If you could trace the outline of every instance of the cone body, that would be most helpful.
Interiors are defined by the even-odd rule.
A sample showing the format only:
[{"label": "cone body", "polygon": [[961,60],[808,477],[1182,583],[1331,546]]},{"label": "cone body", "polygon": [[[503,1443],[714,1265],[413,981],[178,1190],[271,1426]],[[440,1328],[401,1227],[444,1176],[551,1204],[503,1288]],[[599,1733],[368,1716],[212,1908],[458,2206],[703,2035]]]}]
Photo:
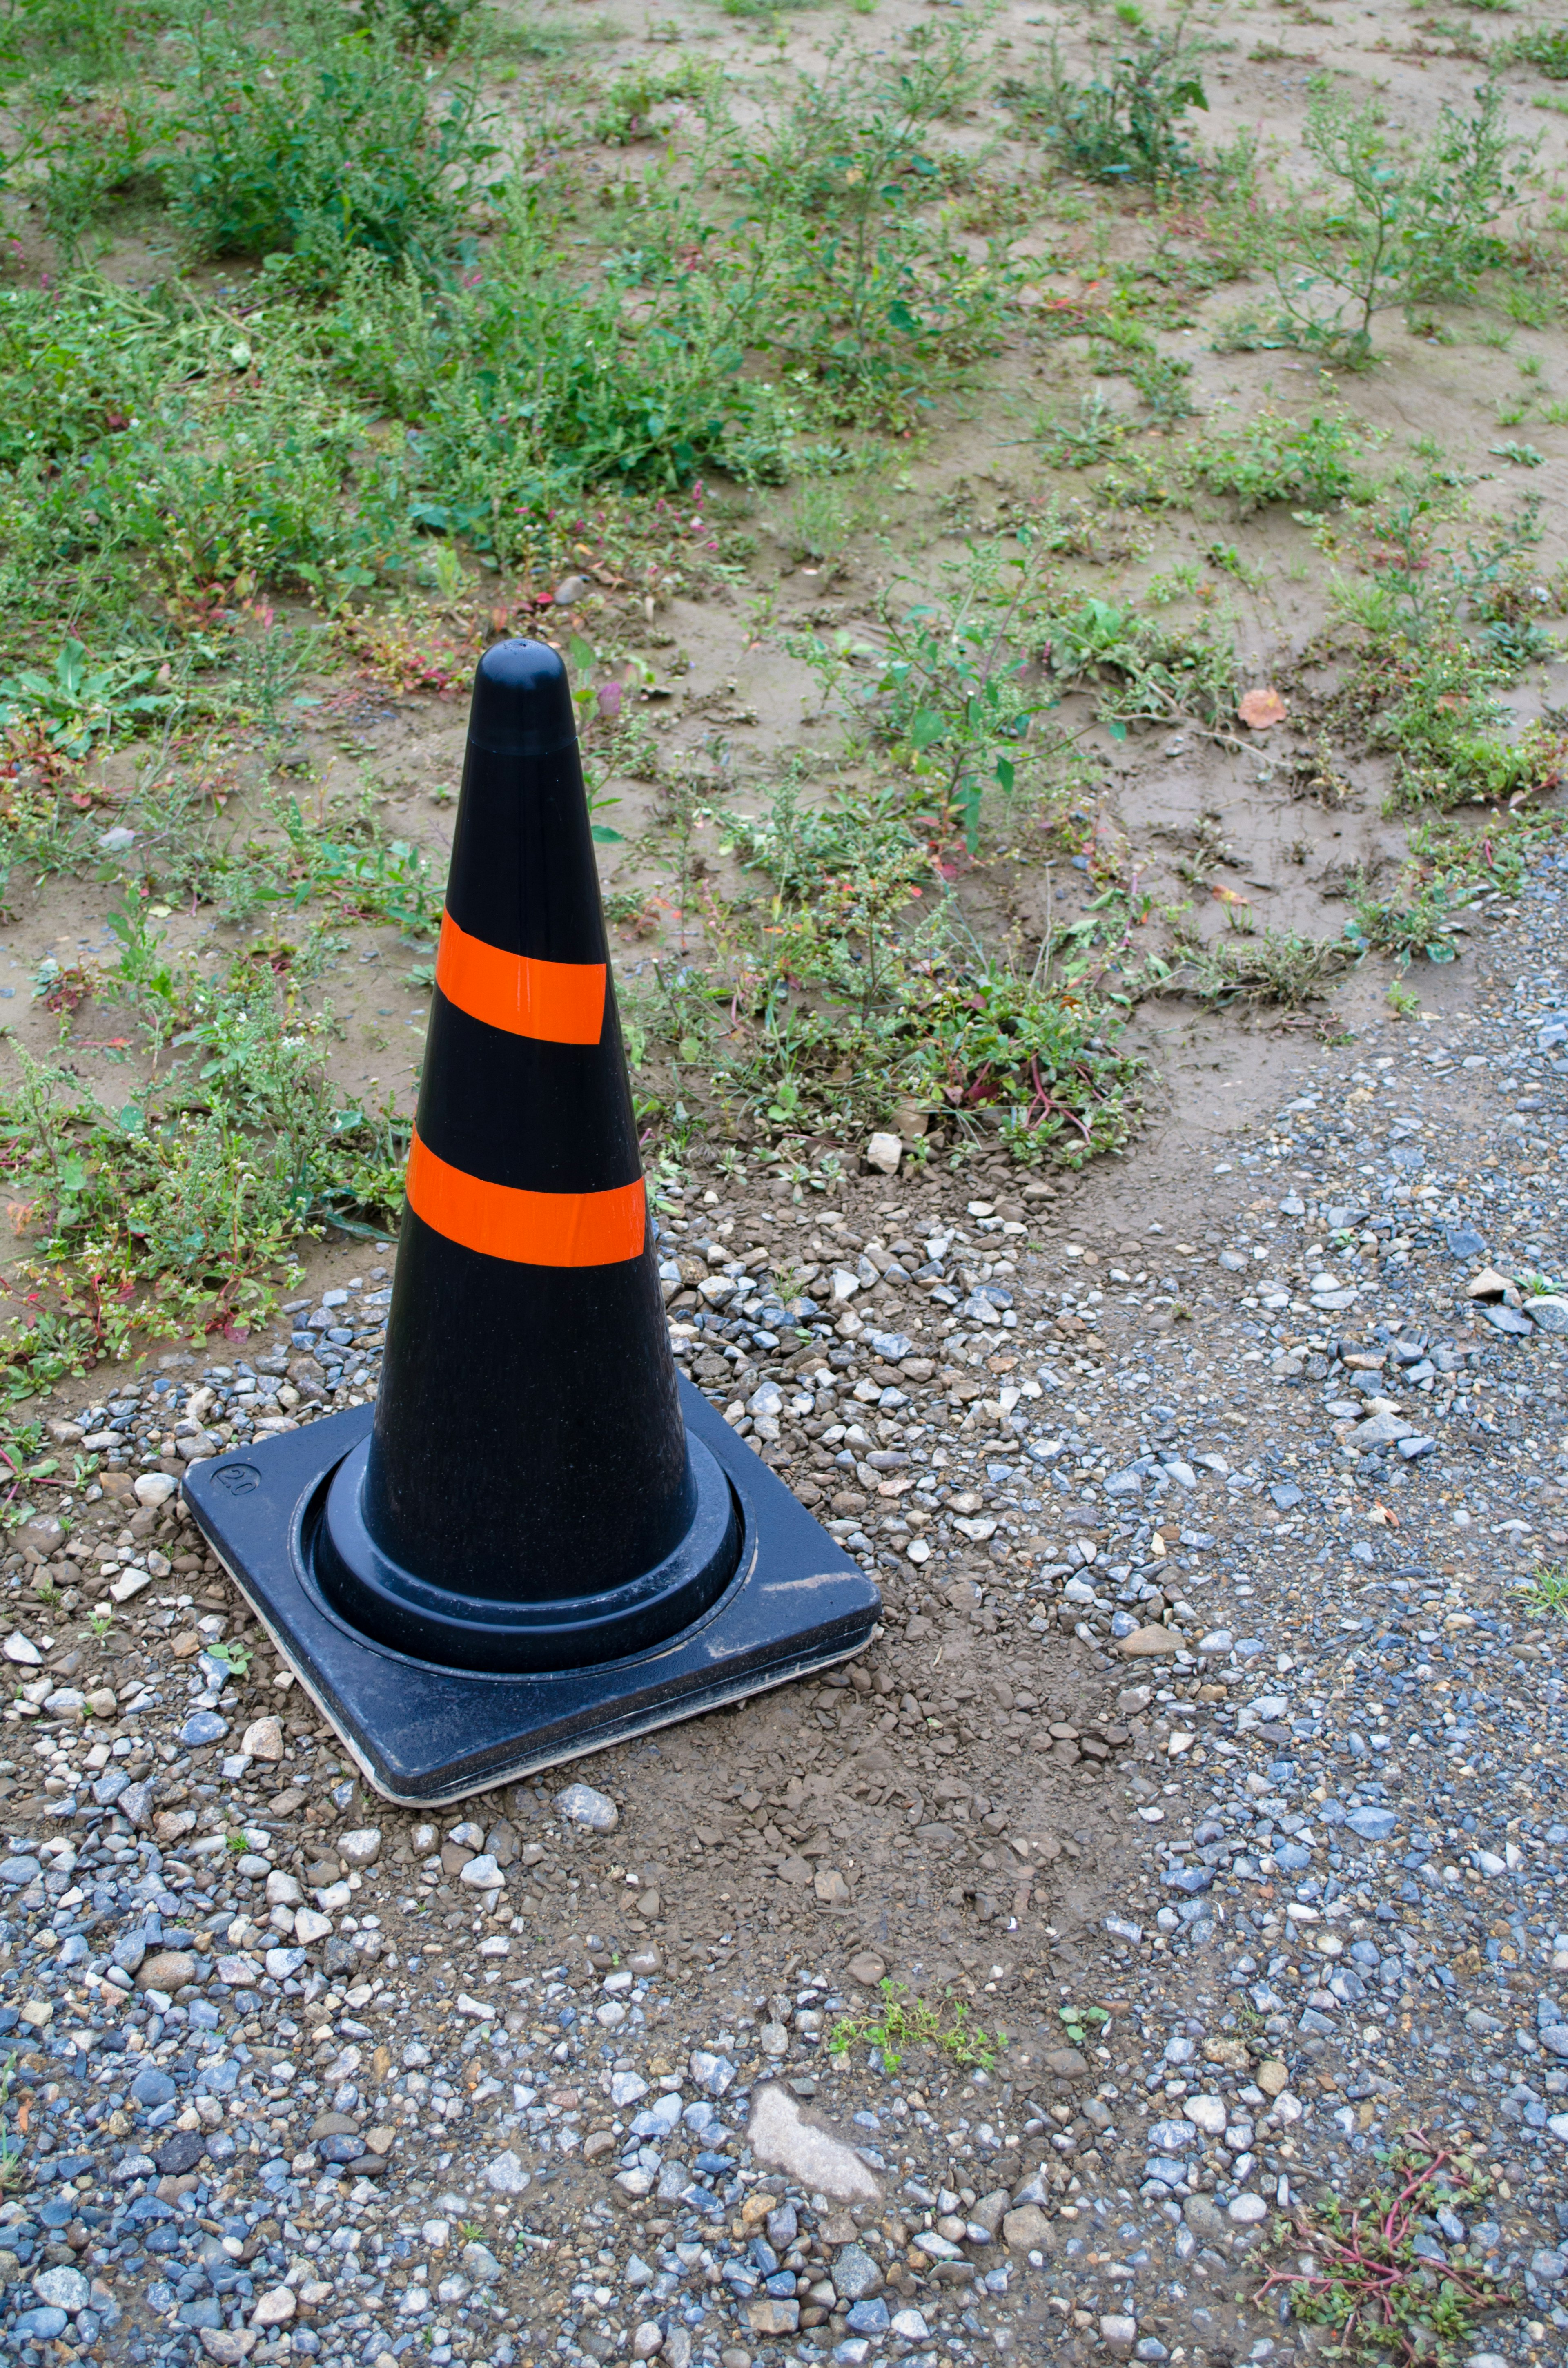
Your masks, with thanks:
[{"label": "cone body", "polygon": [[347,1616],[403,1649],[471,1667],[568,1666],[640,1648],[707,1609],[734,1565],[732,1497],[705,1448],[693,1452],[682,1422],[657,1274],[566,674],[553,650],[516,641],[494,646],[478,667],[381,1380],[371,1439],[334,1482],[322,1568]]}]

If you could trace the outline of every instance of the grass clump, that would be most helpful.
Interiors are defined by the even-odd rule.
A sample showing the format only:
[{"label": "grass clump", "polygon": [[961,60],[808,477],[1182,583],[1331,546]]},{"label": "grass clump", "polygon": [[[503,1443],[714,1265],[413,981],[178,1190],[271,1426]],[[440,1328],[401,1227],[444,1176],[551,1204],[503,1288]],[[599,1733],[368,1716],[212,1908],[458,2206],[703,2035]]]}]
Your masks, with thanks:
[{"label": "grass clump", "polygon": [[1568,1568],[1560,1564],[1541,1567],[1522,1588],[1523,1606],[1528,1615],[1533,1618],[1556,1617],[1568,1621]]},{"label": "grass clump", "polygon": [[881,2005],[864,2017],[840,2019],[829,2037],[829,2051],[837,2064],[859,2045],[879,2051],[885,2070],[894,2073],[910,2050],[920,2048],[943,2055],[960,2067],[991,2070],[1006,2042],[1005,2033],[987,2034],[982,2026],[971,2023],[967,2003],[948,1998],[934,2003],[910,1992],[888,1975],[880,1982]]},{"label": "grass clump", "polygon": [[1356,959],[1356,949],[1344,940],[1312,939],[1294,932],[1240,928],[1210,943],[1185,945],[1170,962],[1156,957],[1149,965],[1149,985],[1153,992],[1183,994],[1220,1009],[1233,1006],[1275,1007],[1292,1011],[1321,996]]}]

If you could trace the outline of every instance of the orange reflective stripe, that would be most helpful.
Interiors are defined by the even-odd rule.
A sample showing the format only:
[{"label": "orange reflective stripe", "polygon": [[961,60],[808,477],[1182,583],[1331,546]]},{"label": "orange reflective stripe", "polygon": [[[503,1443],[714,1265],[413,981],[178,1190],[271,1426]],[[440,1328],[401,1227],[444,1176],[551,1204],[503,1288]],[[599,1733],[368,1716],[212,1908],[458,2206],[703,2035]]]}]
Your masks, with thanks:
[{"label": "orange reflective stripe", "polygon": [[519,1036],[561,1043],[598,1045],[602,1038],[607,982],[606,965],[555,962],[508,953],[466,933],[444,912],[436,966],[437,985],[450,1002],[474,1019]]},{"label": "orange reflective stripe", "polygon": [[433,1154],[415,1133],[406,1176],[406,1198],[420,1217],[437,1232],[470,1250],[518,1263],[552,1267],[594,1267],[630,1260],[641,1255],[645,1240],[646,1205],[643,1180],[606,1191],[550,1193],[495,1185],[465,1174]]}]

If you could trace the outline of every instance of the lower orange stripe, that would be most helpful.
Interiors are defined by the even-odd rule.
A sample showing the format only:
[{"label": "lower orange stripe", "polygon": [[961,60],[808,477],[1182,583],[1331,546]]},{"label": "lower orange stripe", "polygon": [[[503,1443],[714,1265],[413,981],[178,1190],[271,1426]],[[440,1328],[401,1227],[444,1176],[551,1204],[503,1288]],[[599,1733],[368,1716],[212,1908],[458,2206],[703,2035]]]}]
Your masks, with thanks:
[{"label": "lower orange stripe", "polygon": [[448,912],[443,915],[436,967],[437,985],[450,1002],[472,1018],[511,1033],[549,1042],[597,1045],[603,1033],[607,977],[605,964],[557,962],[512,954],[464,932]]},{"label": "lower orange stripe", "polygon": [[641,1256],[645,1241],[646,1204],[644,1181],[595,1193],[549,1193],[495,1185],[461,1172],[432,1153],[415,1133],[406,1176],[406,1198],[418,1215],[437,1233],[470,1250],[517,1263],[548,1267],[593,1267],[628,1261]]}]

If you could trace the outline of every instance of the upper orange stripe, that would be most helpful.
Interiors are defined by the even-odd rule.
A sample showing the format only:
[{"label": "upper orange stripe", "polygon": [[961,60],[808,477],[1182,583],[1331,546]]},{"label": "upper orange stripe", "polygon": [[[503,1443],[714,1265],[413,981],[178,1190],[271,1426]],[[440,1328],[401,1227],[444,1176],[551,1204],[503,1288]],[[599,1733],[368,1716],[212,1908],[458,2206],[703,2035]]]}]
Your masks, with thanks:
[{"label": "upper orange stripe", "polygon": [[642,1255],[645,1241],[646,1202],[643,1179],[613,1190],[583,1193],[550,1193],[495,1185],[461,1172],[432,1153],[415,1132],[404,1188],[409,1203],[431,1228],[467,1249],[517,1263],[551,1267],[593,1267],[628,1261]]},{"label": "upper orange stripe", "polygon": [[436,982],[449,1002],[478,1020],[519,1036],[561,1043],[598,1044],[602,1038],[607,982],[606,965],[555,962],[508,953],[464,932],[449,913],[444,913],[436,963]]}]

